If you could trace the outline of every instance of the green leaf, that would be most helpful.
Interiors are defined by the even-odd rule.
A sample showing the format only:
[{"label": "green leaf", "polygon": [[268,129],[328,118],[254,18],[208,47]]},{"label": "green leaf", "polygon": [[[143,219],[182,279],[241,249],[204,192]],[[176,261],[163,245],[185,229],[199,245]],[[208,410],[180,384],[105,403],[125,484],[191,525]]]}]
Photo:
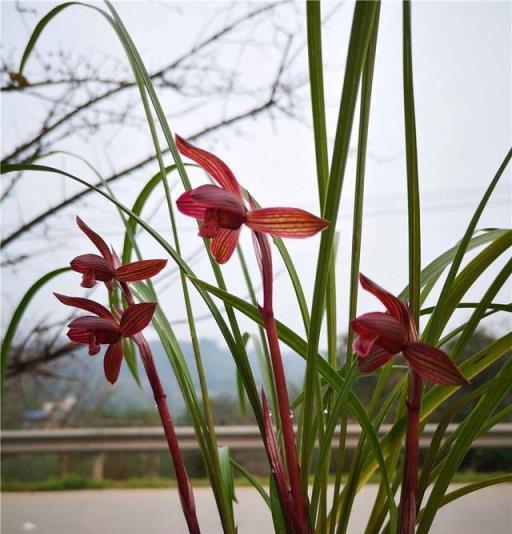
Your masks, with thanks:
[{"label": "green leaf", "polygon": [[329,179],[326,193],[323,217],[331,223],[322,234],[316,272],[309,332],[304,385],[304,403],[301,450],[301,468],[303,489],[307,487],[312,453],[312,424],[315,407],[318,345],[325,307],[326,290],[330,269],[325,269],[330,263],[334,248],[336,226],[347,159],[359,85],[369,42],[379,4],[378,2],[358,2],[355,6],[346,64],[345,73]]},{"label": "green leaf", "polygon": [[[440,473],[430,495],[418,526],[417,534],[425,534],[429,532],[437,510],[442,506],[442,502],[449,484],[472,443],[486,422],[512,385],[509,380],[498,386],[482,396],[477,405],[461,424],[461,430],[457,439],[448,455],[444,458],[443,467]],[[508,359],[497,376],[499,377],[509,374],[512,369],[512,359]]]},{"label": "green leaf", "polygon": [[[453,247],[442,254],[434,260],[426,267],[421,271],[421,286],[423,289],[421,296],[421,303],[424,303],[433,287],[442,274],[446,267],[450,265],[454,259],[459,249],[461,241]],[[479,235],[472,237],[466,248],[466,253],[473,249],[488,243],[503,235],[508,230],[500,229],[486,231]],[[401,300],[408,300],[408,285],[398,296]]]},{"label": "green leaf", "polygon": [[237,502],[235,491],[232,466],[231,466],[229,449],[226,445],[218,448],[218,454],[220,466],[220,470],[224,492],[224,495],[227,497],[229,505],[230,520],[230,524],[234,526],[236,531],[233,506],[233,502]]},{"label": "green leaf", "polygon": [[[392,521],[396,521],[396,509],[383,454],[377,434],[360,401],[353,391],[349,391],[348,402],[349,408],[360,425],[372,449],[375,460],[380,467],[387,493]],[[189,277],[193,284],[204,289],[225,301],[243,313],[258,324],[262,324],[263,320],[261,314],[257,308],[244,300],[232,295],[221,289],[196,278]],[[280,322],[276,321],[279,338],[299,355],[305,358],[307,353],[307,343],[290,329]],[[345,383],[344,378],[325,360],[320,355],[316,354],[319,372],[332,388],[336,391],[340,391]]]},{"label": "green leaf", "polygon": [[51,10],[39,21],[31,35],[31,36],[25,48],[20,64],[18,73],[22,75],[24,70],[25,65],[41,34],[49,22],[57,15],[66,8],[75,5],[83,5],[79,2],[67,2],[57,6]]},{"label": "green leaf", "polygon": [[420,298],[421,248],[420,215],[420,200],[418,170],[418,163],[414,93],[412,55],[411,19],[410,6],[410,1],[404,0],[403,5],[403,72],[404,111],[405,125],[406,160],[407,174],[408,218],[409,268],[409,307],[417,326],[419,322]]},{"label": "green leaf", "polygon": [[27,290],[12,315],[5,332],[1,347],[1,380],[2,386],[4,381],[7,365],[7,361],[13,339],[16,333],[18,327],[30,303],[39,290],[55,277],[71,270],[68,266],[51,271],[40,278]]},{"label": "green leaf", "polygon": [[256,489],[263,499],[269,508],[271,507],[270,497],[266,491],[257,479],[248,471],[242,466],[234,460],[230,459],[232,466],[239,471],[246,480]]},{"label": "green leaf", "polygon": [[440,506],[444,506],[457,499],[475,491],[488,487],[499,484],[508,483],[512,483],[512,474],[507,474],[494,477],[481,481],[466,485],[445,495],[440,505]]},{"label": "green leaf", "polygon": [[437,302],[437,306],[440,311],[434,313],[427,327],[426,340],[435,340],[439,338],[445,325],[445,308],[448,306],[456,279],[457,273],[479,220],[490,198],[512,157],[512,149],[510,149],[483,196],[473,216],[461,241],[444,284]]}]

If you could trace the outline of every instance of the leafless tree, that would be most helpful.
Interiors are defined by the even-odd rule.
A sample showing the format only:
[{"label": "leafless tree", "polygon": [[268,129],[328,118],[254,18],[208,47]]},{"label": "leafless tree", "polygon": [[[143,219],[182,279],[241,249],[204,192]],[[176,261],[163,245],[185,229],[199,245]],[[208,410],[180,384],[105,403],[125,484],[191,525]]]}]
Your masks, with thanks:
[{"label": "leafless tree", "polygon": [[[307,74],[296,67],[298,54],[305,47],[304,31],[298,31],[300,22],[295,4],[286,0],[268,3],[235,3],[222,9],[203,28],[197,41],[177,56],[150,70],[150,77],[162,100],[171,99],[179,111],[169,113],[170,119],[204,116],[203,125],[195,131],[182,132],[191,140],[213,135],[228,127],[243,128],[244,121],[264,115],[273,120],[280,114],[296,116]],[[105,53],[103,57],[87,57],[72,48],[57,49],[49,53],[38,53],[37,46],[26,73],[28,85],[24,86],[11,73],[16,71],[21,49],[7,56],[4,48],[1,67],[2,84],[1,89],[4,102],[15,108],[28,102],[42,111],[40,123],[30,130],[23,126],[21,139],[4,139],[1,164],[31,162],[60,149],[71,140],[87,143],[93,138],[102,140],[107,147],[119,130],[145,131],[146,125],[139,104],[138,89],[126,62]],[[21,212],[18,220],[9,220],[10,230],[2,235],[3,270],[15,267],[38,252],[9,255],[9,246],[35,230],[44,231],[46,224],[57,214],[88,195],[91,189],[85,188],[56,200],[53,204],[27,220]],[[12,379],[26,373],[44,373],[46,364],[72,352],[72,347],[55,338],[38,345],[38,350],[29,350],[33,333],[15,347],[9,361],[7,377]],[[156,170],[155,153],[138,153],[135,149],[132,160],[111,169],[104,179],[109,183],[129,177],[138,171]],[[24,173],[3,175],[0,207],[15,199],[25,177]],[[265,56],[265,72],[249,78],[243,60],[249,52]],[[23,1],[16,4],[17,14],[29,33],[42,14],[39,10],[27,9]],[[40,333],[47,325],[38,325]]]}]

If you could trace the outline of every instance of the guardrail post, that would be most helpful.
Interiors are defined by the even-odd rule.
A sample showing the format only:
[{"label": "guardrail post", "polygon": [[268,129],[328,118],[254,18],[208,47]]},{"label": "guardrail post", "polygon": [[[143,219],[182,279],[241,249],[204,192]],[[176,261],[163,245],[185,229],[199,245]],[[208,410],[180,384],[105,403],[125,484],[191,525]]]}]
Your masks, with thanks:
[{"label": "guardrail post", "polygon": [[99,452],[93,457],[92,470],[92,476],[93,480],[98,481],[102,480],[104,475],[104,471],[105,453],[103,452]]}]

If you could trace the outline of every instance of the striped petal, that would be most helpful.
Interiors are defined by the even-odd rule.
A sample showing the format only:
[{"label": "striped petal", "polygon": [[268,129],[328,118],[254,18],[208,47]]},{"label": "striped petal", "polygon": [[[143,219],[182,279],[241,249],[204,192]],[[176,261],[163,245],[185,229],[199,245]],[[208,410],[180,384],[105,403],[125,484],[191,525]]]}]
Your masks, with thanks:
[{"label": "striped petal", "polygon": [[186,141],[178,135],[176,135],[176,145],[180,153],[188,157],[197,163],[214,178],[221,187],[225,190],[235,194],[241,199],[242,197],[240,186],[234,175],[227,165],[216,156],[202,149],[196,147]]},{"label": "striped petal", "polygon": [[105,353],[104,360],[104,370],[105,376],[110,383],[113,384],[117,381],[120,371],[123,359],[123,343],[121,340],[116,343],[109,345]]},{"label": "striped petal", "polygon": [[115,277],[118,281],[127,282],[135,282],[148,279],[156,275],[164,268],[167,263],[167,260],[159,259],[155,259],[151,260],[144,260],[133,262],[128,264],[122,265],[115,270]]},{"label": "striped petal", "polygon": [[86,298],[76,297],[71,297],[56,293],[53,293],[56,298],[61,302],[66,305],[85,310],[94,314],[98,316],[114,321],[114,318],[110,311],[102,305],[96,302]]},{"label": "striped petal", "polygon": [[355,340],[353,344],[353,349],[356,354],[362,357],[368,356],[374,347],[375,344],[379,337],[377,334],[373,336],[369,337],[362,336],[358,336]]},{"label": "striped petal", "polygon": [[232,211],[241,217],[245,214],[245,209],[241,201],[234,194],[227,192],[216,186],[207,184],[186,192],[178,198],[176,203],[179,211],[185,215],[193,217],[199,220],[204,220],[206,210],[213,208],[220,208],[228,211]]},{"label": "striped petal", "polygon": [[399,321],[392,317],[388,314],[379,312],[372,312],[359,316],[351,321],[351,325],[354,332],[361,337],[368,338],[378,337],[376,344],[390,352],[397,353],[401,351],[405,346],[408,340],[407,332]]},{"label": "striped petal", "polygon": [[78,328],[85,330],[87,330],[96,337],[98,343],[105,344],[115,343],[120,339],[121,333],[118,325],[109,319],[95,316],[84,316],[75,319],[68,324],[70,330]]},{"label": "striped petal", "polygon": [[91,336],[91,332],[89,330],[79,326],[71,327],[67,333],[67,335],[71,341],[81,344],[88,344]]},{"label": "striped petal", "polygon": [[362,287],[379,299],[386,308],[390,315],[401,322],[407,330],[409,329],[413,323],[407,304],[402,301],[389,292],[384,289],[361,273],[360,272],[359,279]]},{"label": "striped petal", "polygon": [[411,368],[422,377],[436,384],[445,385],[465,385],[469,383],[459,371],[447,354],[441,350],[430,345],[418,342],[410,342],[403,353]]},{"label": "striped petal", "polygon": [[240,229],[234,230],[222,228],[219,232],[216,237],[213,238],[210,243],[210,250],[215,261],[220,264],[226,263],[231,257],[239,241]]},{"label": "striped petal", "polygon": [[275,208],[268,208],[256,209],[248,212],[246,218],[246,223],[252,230],[269,234],[276,237],[293,238],[306,238],[314,235],[328,226],[328,222],[306,211],[296,208],[287,208],[277,207]]},{"label": "striped petal", "polygon": [[357,361],[358,367],[361,372],[367,373],[372,372],[382,367],[390,361],[395,355],[378,346],[374,346],[370,352],[365,356],[358,356]]},{"label": "striped petal", "polygon": [[125,337],[129,337],[141,331],[148,326],[152,319],[156,307],[156,303],[141,303],[139,304],[135,304],[130,306],[124,311],[120,321],[121,334]]},{"label": "striped petal", "polygon": [[113,263],[112,256],[110,250],[108,246],[101,236],[100,236],[89,227],[80,217],[76,216],[76,221],[78,226],[87,236],[93,243],[110,266],[113,267]]},{"label": "striped petal", "polygon": [[104,281],[108,281],[112,279],[113,275],[113,269],[103,257],[95,254],[86,254],[75,257],[70,263],[70,267],[76,272],[81,273],[94,273],[94,280]]},{"label": "striped petal", "polygon": [[241,216],[245,216],[245,208],[241,199],[233,193],[224,190],[214,185],[207,184],[191,190],[191,198],[199,204],[207,207],[208,208],[214,208],[233,212]]}]

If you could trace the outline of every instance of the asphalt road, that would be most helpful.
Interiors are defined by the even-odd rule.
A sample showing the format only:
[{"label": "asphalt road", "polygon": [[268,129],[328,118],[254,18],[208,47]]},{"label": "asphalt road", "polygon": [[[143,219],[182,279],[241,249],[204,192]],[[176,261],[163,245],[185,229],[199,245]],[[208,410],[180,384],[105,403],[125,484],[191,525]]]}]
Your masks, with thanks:
[{"label": "asphalt road", "polygon": [[[178,534],[187,532],[175,490],[95,490],[60,492],[16,493],[2,493],[2,507],[1,534],[20,534],[30,532],[37,534],[141,534]],[[439,512],[432,529],[432,534],[512,534],[512,485],[501,485],[471,494],[449,504]],[[236,515],[240,534],[271,534],[272,530],[268,508],[253,488],[239,488],[236,493],[238,500]],[[199,520],[204,534],[222,533],[217,516],[214,501],[209,489],[203,488],[195,490]],[[356,501],[349,529],[350,534],[362,534],[376,491],[376,486],[368,486],[362,490]]]}]

